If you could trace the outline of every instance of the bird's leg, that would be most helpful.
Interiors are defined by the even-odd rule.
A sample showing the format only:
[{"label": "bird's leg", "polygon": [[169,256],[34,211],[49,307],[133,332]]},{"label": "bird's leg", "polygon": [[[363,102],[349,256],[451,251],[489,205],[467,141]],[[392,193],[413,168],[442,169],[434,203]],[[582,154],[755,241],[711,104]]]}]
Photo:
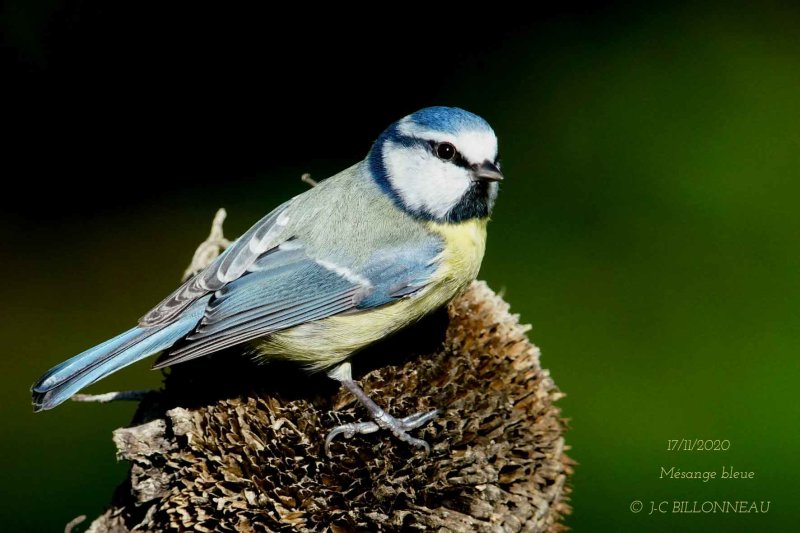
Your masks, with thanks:
[{"label": "bird's leg", "polygon": [[368,411],[373,419],[373,422],[365,422],[351,423],[338,426],[329,432],[325,440],[326,454],[330,456],[330,444],[337,435],[342,434],[348,439],[356,434],[367,434],[375,432],[381,429],[388,429],[399,439],[415,446],[424,448],[426,452],[430,452],[430,447],[426,441],[412,437],[408,432],[427,423],[438,415],[439,411],[435,410],[425,413],[420,412],[401,419],[396,418],[390,415],[374,402],[352,378],[352,372],[350,363],[343,363],[328,373],[329,377],[338,381],[344,385]]}]

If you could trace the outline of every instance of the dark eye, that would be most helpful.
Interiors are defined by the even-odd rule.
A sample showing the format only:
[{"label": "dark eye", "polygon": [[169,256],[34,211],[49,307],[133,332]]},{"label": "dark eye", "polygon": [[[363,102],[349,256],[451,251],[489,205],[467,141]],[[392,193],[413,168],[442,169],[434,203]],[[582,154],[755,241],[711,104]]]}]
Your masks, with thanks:
[{"label": "dark eye", "polygon": [[448,161],[453,159],[457,153],[455,148],[452,144],[445,142],[439,143],[436,147],[436,154],[440,159]]}]

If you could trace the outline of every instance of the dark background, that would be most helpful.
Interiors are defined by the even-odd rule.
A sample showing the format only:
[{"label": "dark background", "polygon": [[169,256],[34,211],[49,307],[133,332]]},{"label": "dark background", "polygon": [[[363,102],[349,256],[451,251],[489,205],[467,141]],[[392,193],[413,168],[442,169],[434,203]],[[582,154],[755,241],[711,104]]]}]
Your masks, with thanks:
[{"label": "dark background", "polygon": [[[218,206],[229,209],[228,234],[235,237],[276,204],[307,187],[298,180],[303,171],[321,179],[361,159],[384,126],[421,106],[459,105],[484,116],[498,133],[506,178],[494,218],[482,275],[533,327],[532,338],[543,349],[543,363],[568,396],[560,403],[572,426],[567,438],[576,468],[571,525],[578,531],[741,531],[790,529],[798,520],[798,360],[800,243],[797,204],[800,182],[800,10],[786,3],[635,6],[612,4],[535,8],[533,16],[498,7],[466,8],[457,4],[398,4],[381,8],[385,15],[366,17],[298,5],[296,13],[280,15],[268,6],[200,9],[196,5],[50,1],[35,3],[16,1],[1,7],[0,87],[3,133],[0,279],[4,280],[0,404],[2,411],[0,522],[6,530],[59,530],[77,514],[98,515],[127,468],[115,462],[110,431],[130,420],[133,405],[64,405],[52,412],[32,415],[27,387],[49,366],[121,331],[174,287]],[[771,500],[768,515],[637,515],[628,511],[632,500],[715,500]],[[657,479],[661,465],[718,471],[723,464],[757,472],[755,480],[702,482]],[[91,388],[94,392],[158,386],[160,376],[142,363]],[[668,453],[668,438],[729,438],[732,447],[725,453]]]}]

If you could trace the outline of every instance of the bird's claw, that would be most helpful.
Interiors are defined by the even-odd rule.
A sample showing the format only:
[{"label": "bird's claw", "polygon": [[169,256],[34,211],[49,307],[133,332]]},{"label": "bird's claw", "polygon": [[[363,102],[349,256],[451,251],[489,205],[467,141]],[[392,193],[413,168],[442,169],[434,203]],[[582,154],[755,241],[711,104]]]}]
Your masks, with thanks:
[{"label": "bird's claw", "polygon": [[331,456],[330,449],[330,444],[336,436],[343,434],[345,438],[351,438],[357,434],[371,434],[382,428],[387,429],[400,439],[408,443],[425,449],[426,454],[430,452],[430,445],[424,440],[415,438],[408,434],[410,430],[418,428],[441,414],[438,408],[428,412],[419,412],[401,419],[395,418],[385,413],[378,422],[374,421],[343,424],[332,429],[326,437],[325,442],[326,455]]}]

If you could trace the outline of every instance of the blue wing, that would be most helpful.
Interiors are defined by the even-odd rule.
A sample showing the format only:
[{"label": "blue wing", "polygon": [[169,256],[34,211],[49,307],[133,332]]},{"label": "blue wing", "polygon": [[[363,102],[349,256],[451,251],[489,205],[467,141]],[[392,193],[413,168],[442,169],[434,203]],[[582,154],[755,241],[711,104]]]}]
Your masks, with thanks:
[{"label": "blue wing", "polygon": [[412,295],[424,287],[438,266],[436,260],[441,251],[441,243],[434,237],[428,242],[385,249],[377,253],[360,268],[356,269],[329,261],[308,257],[300,241],[290,241],[262,255],[250,265],[247,272],[216,291],[195,330],[186,337],[187,342],[160,359],[154,368],[172,365],[262,337],[274,332],[341,313],[370,309]]}]

